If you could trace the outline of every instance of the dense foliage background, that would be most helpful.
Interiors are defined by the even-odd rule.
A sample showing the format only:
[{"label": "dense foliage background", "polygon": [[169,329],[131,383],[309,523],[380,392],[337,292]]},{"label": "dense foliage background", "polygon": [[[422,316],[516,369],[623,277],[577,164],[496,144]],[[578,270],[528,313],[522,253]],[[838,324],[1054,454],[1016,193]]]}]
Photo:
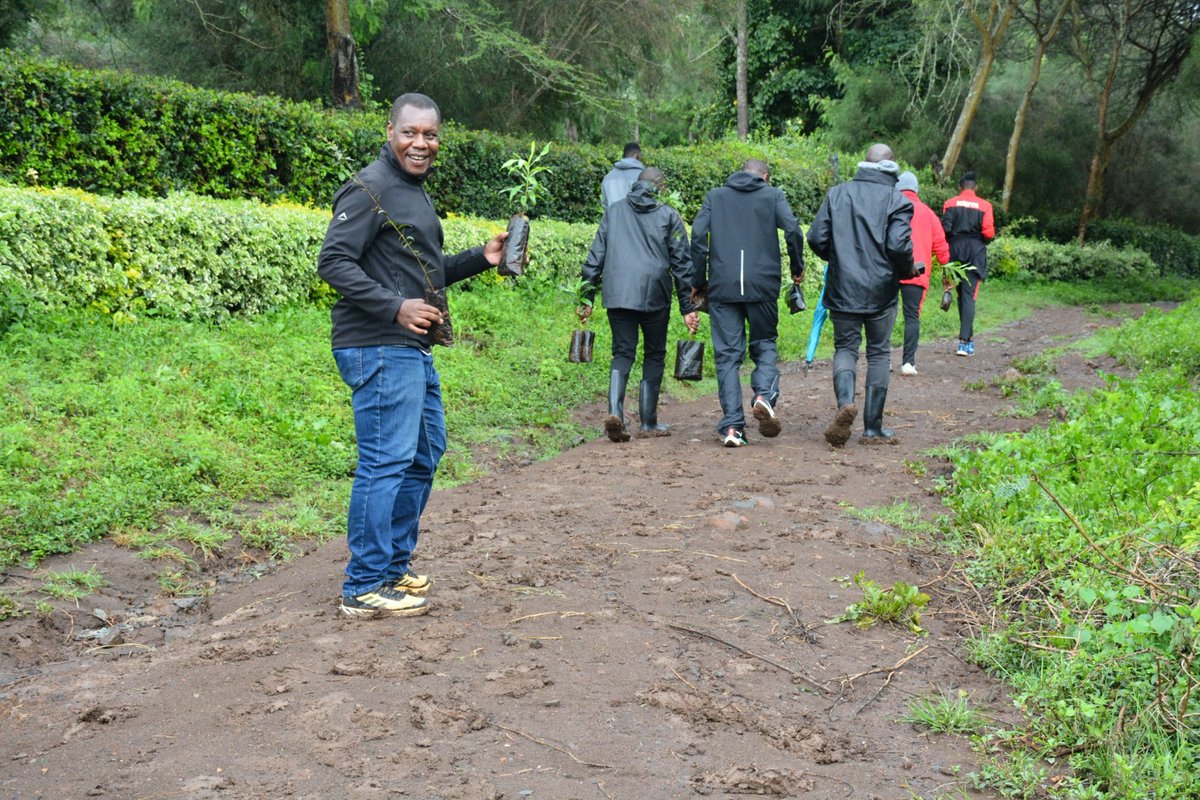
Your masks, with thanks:
[{"label": "dense foliage background", "polygon": [[[1200,71],[1190,50],[1200,22],[1189,4],[1163,0],[1140,4],[1136,22],[1114,39],[1115,0],[969,0],[888,0],[879,4],[841,0],[596,0],[568,5],[542,0],[348,0],[322,5],[293,0],[12,0],[0,16],[0,47],[83,66],[170,77],[211,89],[242,91],[328,106],[331,101],[331,65],[323,6],[344,6],[357,47],[362,99],[367,107],[414,89],[437,97],[448,117],[471,129],[544,140],[598,145],[585,160],[588,177],[615,159],[624,140],[640,139],[652,160],[662,147],[727,140],[735,125],[739,11],[745,11],[748,128],[751,137],[801,133],[827,138],[829,149],[857,155],[874,139],[888,140],[910,165],[941,159],[964,108],[974,111],[951,177],[971,168],[980,174],[985,195],[1001,196],[1015,117],[1037,65],[1041,79],[1031,92],[1013,177],[1010,211],[1015,215],[1080,214],[1101,130],[1112,137],[1094,199],[1100,216],[1121,216],[1200,232],[1200,206],[1192,201],[1190,165],[1200,156]],[[977,97],[968,90],[984,62],[984,30],[975,23],[995,18],[987,76]],[[1156,52],[1154,65],[1138,57],[1147,41],[1177,40],[1172,53]],[[1110,82],[1100,70],[1114,51],[1119,57]],[[1114,88],[1103,105],[1097,92],[1109,82]],[[1060,7],[1068,11],[1053,30],[1049,22]]]}]

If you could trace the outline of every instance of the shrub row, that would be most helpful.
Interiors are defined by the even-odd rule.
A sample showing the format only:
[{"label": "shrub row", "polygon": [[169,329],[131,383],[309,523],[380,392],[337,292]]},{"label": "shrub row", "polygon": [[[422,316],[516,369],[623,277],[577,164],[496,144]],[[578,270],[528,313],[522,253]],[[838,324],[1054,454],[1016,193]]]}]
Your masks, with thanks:
[{"label": "shrub row", "polygon": [[[222,198],[284,199],[324,207],[347,175],[375,157],[384,139],[387,112],[333,113],[313,104],[289,102],[272,97],[210,91],[163,79],[105,71],[80,70],[53,63],[10,59],[0,67],[0,175],[13,182],[75,187],[102,194],[164,195],[176,190]],[[824,146],[801,140],[766,144],[713,143],[694,148],[668,148],[647,153],[647,162],[663,168],[687,215],[697,209],[705,191],[721,183],[750,156],[771,158],[775,182],[787,192],[801,219],[812,216],[831,179]],[[501,190],[512,182],[500,166],[511,157],[528,153],[528,141],[447,124],[436,173],[429,186],[442,211],[491,218],[505,218],[512,210]],[[618,153],[586,145],[556,145],[545,160],[554,171],[547,179],[549,198],[536,210],[540,216],[569,221],[596,221],[599,217],[599,182]]]},{"label": "shrub row", "polygon": [[[1087,237],[1089,243],[1107,242],[1118,248],[1133,247],[1148,253],[1159,275],[1200,276],[1200,236],[1191,235],[1165,225],[1148,225],[1122,218],[1109,218],[1092,221],[1088,226]],[[1078,233],[1078,219],[1074,217],[1053,217],[1037,223],[1033,232],[1055,242],[1070,243],[1075,241]]]},{"label": "shrub row", "polygon": [[1074,243],[1059,243],[1036,239],[1011,236],[999,236],[989,247],[989,277],[1012,277],[1053,281],[1078,281],[1100,279],[1115,279],[1156,274],[1158,270],[1150,256],[1144,251],[1131,247],[1117,247],[1105,242],[1080,247]]},{"label": "shrub row", "polygon": [[[291,304],[329,301],[332,291],[315,275],[315,261],[328,221],[327,212],[287,204],[268,206],[254,200],[223,201],[179,192],[160,199],[136,197],[102,197],[75,190],[0,188],[0,327],[27,306],[90,308],[121,320],[151,314],[184,319],[221,320],[233,315],[250,315]],[[1155,267],[1145,252],[1103,244],[1085,247],[1003,236],[991,245],[991,276],[1038,280],[1078,280],[1151,274]],[[537,220],[532,229],[530,277],[556,284],[574,282],[596,229],[590,224]],[[451,214],[444,223],[448,253],[481,243],[501,229],[501,223]]]},{"label": "shrub row", "polygon": [[[232,315],[250,315],[291,304],[329,301],[333,293],[315,274],[315,261],[329,218],[328,213],[292,205],[268,206],[253,200],[226,201],[176,193],[161,199],[100,197],[75,190],[20,189],[0,186],[0,287],[5,298],[0,307],[0,323],[21,315],[25,306],[53,308],[90,308],[122,321],[148,314],[185,319],[220,321]],[[577,273],[594,234],[594,226],[538,220],[532,229],[530,274],[552,280]],[[453,216],[444,222],[448,253],[478,245],[502,229],[499,223]]]}]

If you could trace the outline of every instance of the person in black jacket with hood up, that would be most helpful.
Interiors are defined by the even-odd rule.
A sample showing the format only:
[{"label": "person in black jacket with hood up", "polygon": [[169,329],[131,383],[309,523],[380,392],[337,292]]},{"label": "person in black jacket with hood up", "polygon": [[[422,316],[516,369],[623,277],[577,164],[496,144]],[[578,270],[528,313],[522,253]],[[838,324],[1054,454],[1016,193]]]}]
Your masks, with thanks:
[{"label": "person in black jacket with hood up", "polygon": [[811,250],[828,263],[824,300],[834,327],[833,383],[838,410],[824,437],[833,447],[844,446],[858,411],[854,404],[857,359],[864,328],[868,364],[864,403],[864,443],[894,442],[891,431],[881,427],[889,380],[890,337],[895,321],[900,279],[915,277],[911,225],[914,212],[912,202],[896,189],[899,169],[887,144],[871,145],[853,180],[830,188],[807,234]]},{"label": "person in black jacket with hood up", "polygon": [[333,212],[317,262],[317,273],[342,296],[332,308],[332,349],[342,379],[351,387],[358,455],[348,517],[349,560],[343,585],[341,612],[352,618],[419,615],[429,611],[429,577],[411,572],[410,564],[418,539],[420,518],[432,488],[434,474],[447,443],[439,377],[433,361],[431,332],[445,320],[444,312],[429,302],[432,293],[500,264],[505,232],[485,244],[452,256],[444,256],[442,225],[423,186],[439,149],[440,110],[431,98],[416,93],[402,95],[394,101],[379,158],[357,173],[334,194]]},{"label": "person in black jacket with hood up", "polygon": [[[640,437],[669,435],[669,426],[657,421],[657,406],[664,369],[673,277],[680,311],[689,330],[694,334],[698,327],[698,315],[690,299],[691,269],[686,231],[679,213],[657,197],[666,186],[662,171],[656,168],[643,169],[628,195],[607,208],[582,269],[582,280],[591,286],[587,299],[593,300],[598,285],[603,285],[602,298],[612,333],[612,357],[609,393],[609,412],[604,422],[605,433],[612,442],[627,442],[630,438],[624,422],[624,403],[627,380],[635,358],[640,327],[643,340],[643,367],[639,395]],[[587,318],[593,309],[588,304],[577,311],[582,320]]]},{"label": "person in black jacket with hood up", "polygon": [[692,257],[696,291],[706,293],[712,327],[712,340],[722,414],[717,430],[727,448],[746,445],[744,405],[738,373],[747,351],[746,329],[749,325],[749,353],[756,366],[751,376],[752,409],[762,436],[776,437],[782,429],[775,411],[779,396],[779,374],[777,363],[778,298],[781,286],[781,259],[777,230],[783,229],[793,282],[803,282],[803,234],[783,192],[769,185],[769,168],[765,161],[750,159],[721,186],[708,192],[692,227]]}]

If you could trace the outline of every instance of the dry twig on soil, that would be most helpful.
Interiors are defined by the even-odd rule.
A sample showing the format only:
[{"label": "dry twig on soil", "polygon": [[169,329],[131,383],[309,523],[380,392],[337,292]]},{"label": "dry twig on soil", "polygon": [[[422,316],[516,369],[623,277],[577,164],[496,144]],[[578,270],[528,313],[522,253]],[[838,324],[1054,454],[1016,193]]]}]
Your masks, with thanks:
[{"label": "dry twig on soil", "polygon": [[584,766],[602,769],[615,769],[613,765],[590,762],[582,760],[566,749],[522,731],[521,731],[490,720],[490,724],[497,728],[522,737],[568,756],[577,763]]},{"label": "dry twig on soil", "polygon": [[805,674],[781,664],[767,657],[754,653],[715,635],[674,623],[665,622],[668,627],[685,632],[711,640],[750,657],[757,659],[791,675],[795,678],[807,683],[821,694],[825,694],[827,690],[819,683]]}]

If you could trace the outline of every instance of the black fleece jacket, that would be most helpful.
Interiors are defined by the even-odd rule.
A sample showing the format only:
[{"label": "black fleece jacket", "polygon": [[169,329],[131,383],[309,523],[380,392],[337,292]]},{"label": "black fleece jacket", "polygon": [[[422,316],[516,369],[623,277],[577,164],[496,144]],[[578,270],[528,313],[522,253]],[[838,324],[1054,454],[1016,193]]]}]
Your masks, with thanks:
[{"label": "black fleece jacket", "polygon": [[419,336],[396,324],[395,317],[405,299],[424,299],[426,289],[440,289],[485,271],[490,267],[480,246],[449,257],[443,257],[443,229],[421,180],[403,171],[389,145],[384,143],[379,158],[356,174],[334,194],[333,214],[318,259],[317,274],[342,295],[331,311],[333,348],[403,345],[429,350],[429,336]]},{"label": "black fleece jacket", "polygon": [[706,288],[709,299],[725,302],[775,302],[781,289],[781,257],[776,229],[783,229],[792,277],[803,274],[804,266],[802,254],[803,238],[799,225],[782,191],[769,185],[764,179],[752,173],[742,171],[731,174],[724,185],[708,192],[692,226],[692,259],[695,288]]}]

